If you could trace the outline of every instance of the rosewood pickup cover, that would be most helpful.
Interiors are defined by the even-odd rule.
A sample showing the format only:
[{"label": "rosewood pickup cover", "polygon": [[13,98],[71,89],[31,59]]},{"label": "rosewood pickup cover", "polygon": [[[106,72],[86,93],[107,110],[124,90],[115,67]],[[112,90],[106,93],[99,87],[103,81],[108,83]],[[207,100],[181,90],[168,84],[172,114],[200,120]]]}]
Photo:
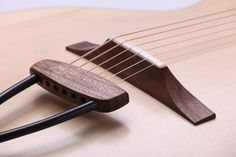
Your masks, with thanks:
[{"label": "rosewood pickup cover", "polygon": [[[174,76],[166,65],[162,65],[162,63],[158,63],[157,65],[152,66],[141,72],[132,77],[125,80],[155,98],[175,111],[184,117],[191,122],[196,125],[210,120],[215,118],[215,114],[188,91],[184,88],[181,84]],[[91,59],[106,51],[115,46],[115,48],[97,58],[93,60],[94,63],[99,64],[105,61],[127,49],[128,50],[100,66],[106,69],[134,55],[136,55],[119,65],[112,68],[108,70],[114,74],[144,59],[142,56],[136,54],[132,49],[128,49],[123,44],[118,45],[115,41],[111,40],[84,58]],[[91,50],[96,48],[98,45],[87,42],[82,42],[66,47],[66,49],[81,56]],[[154,63],[149,60],[145,60],[134,66],[116,75],[121,78],[125,78],[144,68],[149,66]]]},{"label": "rosewood pickup cover", "polygon": [[59,61],[49,60],[42,60],[42,61],[35,63],[30,69],[31,74],[36,74],[39,80],[38,85],[39,85],[50,92],[74,104],[79,105],[89,101],[93,101],[98,104],[95,111],[104,112],[111,112],[117,110],[125,105],[129,102],[129,98],[128,93],[116,85],[109,81],[95,74],[78,67],[65,63]]}]

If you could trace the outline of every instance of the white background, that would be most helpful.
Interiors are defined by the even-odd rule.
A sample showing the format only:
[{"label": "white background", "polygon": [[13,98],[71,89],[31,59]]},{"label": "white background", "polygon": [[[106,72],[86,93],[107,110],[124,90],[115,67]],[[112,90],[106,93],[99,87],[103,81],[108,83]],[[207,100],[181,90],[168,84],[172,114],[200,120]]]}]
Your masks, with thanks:
[{"label": "white background", "polygon": [[31,8],[50,7],[60,7],[64,6],[83,7],[96,7],[115,8],[129,9],[142,10],[167,10],[178,9],[186,7],[193,5],[197,3],[202,0],[0,0],[0,12],[14,11],[15,10]]}]

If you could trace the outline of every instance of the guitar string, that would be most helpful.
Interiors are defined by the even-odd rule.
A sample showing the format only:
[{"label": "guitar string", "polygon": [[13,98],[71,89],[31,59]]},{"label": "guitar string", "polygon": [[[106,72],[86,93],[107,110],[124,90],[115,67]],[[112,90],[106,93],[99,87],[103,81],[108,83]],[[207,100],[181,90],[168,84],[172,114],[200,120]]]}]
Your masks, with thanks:
[{"label": "guitar string", "polygon": [[[235,34],[232,34],[228,35],[220,37],[215,38],[208,40],[204,40],[206,41],[194,43],[189,45],[174,49],[169,50],[166,52],[158,52],[157,54],[159,55],[168,53],[176,51],[181,49],[188,48],[201,44],[207,43],[210,42],[215,41],[226,38],[231,36],[235,36]],[[157,49],[157,47],[153,47],[153,48],[148,49],[149,52],[153,50]],[[149,54],[156,55],[154,53],[156,52],[153,53],[151,53]]]},{"label": "guitar string", "polygon": [[[233,21],[222,23],[215,25],[210,26],[199,29],[198,29],[191,31],[186,32],[174,35],[159,39],[157,39],[141,43],[134,45],[133,46],[126,49],[122,51],[108,59],[98,64],[92,68],[88,70],[90,71],[94,70],[102,65],[103,65],[108,62],[123,54],[131,49],[135,47],[144,45],[148,44],[153,43],[164,40],[169,39],[176,37],[182,36],[188,34],[201,31],[204,30],[211,29],[215,27],[218,27],[224,25],[231,24],[235,22],[236,22],[236,20],[233,20]],[[168,45],[168,46],[173,44],[175,43],[171,43],[171,44],[163,45],[159,47],[158,48],[167,46]],[[189,40],[195,39],[193,38],[189,38]],[[206,34],[204,36],[208,35],[210,34]],[[218,33],[217,31],[216,33]],[[197,36],[196,38],[198,38]]]},{"label": "guitar string", "polygon": [[[149,48],[144,50],[145,51],[149,51],[154,49],[161,48],[174,45],[177,44],[187,41],[189,41],[197,39],[211,35],[218,34],[216,33],[221,33],[227,31],[235,29],[236,27],[230,27],[232,28],[225,29],[218,31],[213,32],[202,35],[196,37],[190,38],[183,40],[175,42],[174,42],[167,44],[156,47]],[[114,69],[112,68],[116,67],[121,64],[138,55],[139,54],[135,53],[134,54],[125,59],[120,62],[116,64],[111,66],[111,67],[105,69],[105,68],[101,71],[98,73],[96,74],[100,75],[104,73],[109,70]],[[135,47],[134,45],[133,49]],[[91,71],[91,68],[90,70],[88,71]],[[132,49],[131,47],[130,49]],[[93,70],[93,67],[92,69]]]},{"label": "guitar string", "polygon": [[[184,42],[193,40],[198,39],[204,37],[210,36],[216,34],[217,36],[217,34],[225,32],[234,30],[235,28],[236,30],[236,26],[232,27],[225,29],[213,32],[207,34],[201,35],[191,38],[186,39],[181,41],[174,42],[167,44],[155,47],[154,47],[147,49],[146,50],[146,51],[150,51],[158,48],[162,48],[165,47],[170,46]],[[164,54],[162,53],[164,52],[160,53],[158,54]]]},{"label": "guitar string", "polygon": [[[216,19],[212,19],[205,21],[192,24],[179,27],[172,29],[167,30],[159,32],[153,33],[150,34],[137,37],[122,41],[122,42],[117,45],[114,46],[107,50],[96,56],[91,59],[87,60],[86,62],[79,66],[80,67],[82,67],[89,63],[90,63],[96,59],[109,52],[111,52],[111,50],[113,50],[119,46],[127,42],[132,41],[139,39],[148,37],[156,35],[165,33],[178,30],[181,29],[190,27],[198,25],[203,24],[210,22],[216,21],[222,19],[226,19],[224,18],[235,16],[236,14],[231,14],[226,16],[215,18]],[[85,57],[88,55],[83,56]]]},{"label": "guitar string", "polygon": [[[152,64],[148,66],[130,75],[125,78],[120,80],[121,81],[119,81],[114,84],[119,84],[132,77],[144,71],[153,66],[155,65]],[[229,42],[221,44],[221,45],[225,45],[231,43],[235,43],[235,41],[231,42]],[[215,45],[215,46],[210,47],[206,49],[203,50],[205,50],[216,47],[217,46],[219,45]],[[199,51],[201,51],[200,49]]]},{"label": "guitar string", "polygon": [[94,53],[92,52],[97,52],[95,51],[101,48],[101,47],[113,40],[117,38],[115,37],[113,38],[112,38],[104,42],[104,43],[99,46],[98,46],[94,49],[93,49],[90,51],[81,56],[75,60],[70,63],[71,65],[77,62],[81,59],[84,58],[90,54]]},{"label": "guitar string", "polygon": [[149,59],[147,58],[145,58],[141,60],[123,69],[118,72],[116,72],[116,73],[111,75],[111,76],[106,77],[107,80],[108,78],[108,80],[118,75],[131,68]]},{"label": "guitar string", "polygon": [[[233,40],[229,42],[221,42],[220,44],[216,44],[216,45],[201,49],[196,52],[201,51],[202,51],[216,47],[221,46],[227,45],[233,43],[235,47],[236,40],[235,37],[236,34],[234,34],[234,38],[232,38]],[[180,57],[182,57],[190,55],[195,53],[195,51],[189,51],[191,52],[183,53],[182,53],[177,56],[163,57],[163,59],[169,62],[174,60]],[[223,43],[225,44],[222,44]]]},{"label": "guitar string", "polygon": [[[201,22],[196,24],[193,24],[193,25],[196,25],[201,23],[208,22],[208,21],[214,21],[215,19],[212,20],[208,20],[208,21]],[[143,37],[147,37],[147,36],[156,35],[156,33],[150,35],[145,35],[145,36],[143,36]],[[116,37],[107,41],[107,42],[110,42],[111,40],[115,39]],[[135,63],[135,65],[133,65],[131,67],[135,66],[136,65],[139,64],[139,62],[138,63]],[[225,17],[221,17],[216,19],[216,20],[218,19],[225,18]],[[188,27],[188,25],[183,27],[183,28]],[[176,29],[182,29],[182,27],[181,28],[176,28]],[[138,37],[137,39],[142,38],[142,37]],[[168,31],[172,31],[172,30],[167,30],[167,33]],[[158,33],[162,33],[162,32],[158,32]],[[232,15],[229,15],[229,16],[232,16]],[[118,47],[119,45],[116,45]],[[121,42],[120,44],[122,44]],[[124,71],[124,69],[122,71]],[[231,9],[234,10],[234,9]],[[72,64],[73,64],[74,62]],[[228,17],[228,16],[227,17]],[[191,26],[191,25],[190,25]],[[175,30],[175,29],[174,29]],[[85,56],[84,57],[85,57]],[[125,69],[126,70],[126,69]],[[120,72],[119,72],[120,73]]]},{"label": "guitar string", "polygon": [[[193,21],[199,19],[208,17],[220,14],[227,12],[230,12],[235,10],[236,8],[232,8],[232,9],[225,10],[223,11],[210,14],[197,17],[184,20],[173,23],[168,24],[155,27],[149,28],[150,29],[145,29],[137,31],[136,31],[129,33],[119,35],[108,40],[99,46],[83,55],[78,58],[70,63],[70,64],[74,64],[75,63],[81,59],[91,54],[106,44],[115,39],[120,37],[127,36],[129,35],[138,33],[147,31],[156,29],[165,27],[174,25],[190,21]],[[116,45],[117,47],[120,45]]]},{"label": "guitar string", "polygon": [[140,33],[146,31],[148,31],[161,28],[164,27],[165,27],[177,24],[186,22],[199,19],[205,18],[207,17],[216,15],[221,14],[226,12],[230,12],[235,10],[236,8],[230,8],[232,9],[225,10],[218,12],[213,13],[201,16],[195,17],[196,18],[191,18],[179,21],[172,23],[171,23],[164,25],[153,27],[146,29],[144,29],[132,32],[119,35],[119,37],[121,37],[135,34]]},{"label": "guitar string", "polygon": [[[135,73],[131,74],[128,76],[116,82],[117,83],[113,82],[116,84],[119,84],[132,77],[142,72],[143,72],[149,68],[155,65],[151,64],[146,67],[142,69],[137,71],[138,72],[133,72]],[[234,40],[235,41],[227,42],[226,42],[219,44],[206,48],[191,52],[192,53],[201,51],[213,48],[219,46],[221,46],[226,45],[231,43],[235,43],[236,41]],[[235,36],[236,34],[231,34]]]}]

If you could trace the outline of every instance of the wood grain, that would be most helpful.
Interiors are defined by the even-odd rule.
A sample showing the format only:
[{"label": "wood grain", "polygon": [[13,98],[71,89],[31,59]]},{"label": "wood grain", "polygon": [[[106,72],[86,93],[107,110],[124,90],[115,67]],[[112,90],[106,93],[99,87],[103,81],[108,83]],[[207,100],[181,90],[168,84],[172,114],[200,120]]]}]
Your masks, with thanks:
[{"label": "wood grain", "polygon": [[[129,93],[130,103],[117,111],[107,114],[102,114],[94,112],[61,125],[15,140],[0,144],[0,156],[7,157],[56,157],[71,156],[69,157],[108,156],[116,157],[125,156],[131,156],[168,157],[172,156],[189,157],[207,157],[211,156],[218,157],[234,157],[236,153],[236,140],[235,136],[236,128],[236,96],[236,61],[235,44],[222,45],[215,48],[205,49],[210,43],[206,43],[178,51],[162,53],[160,48],[155,56],[165,62],[175,76],[189,91],[210,108],[217,113],[217,119],[196,127],[152,97],[125,81],[119,86]],[[5,89],[19,80],[28,76],[28,70],[30,66],[40,60],[47,58],[69,63],[77,58],[77,56],[64,50],[64,46],[81,41],[90,41],[101,44],[109,36],[149,27],[167,24],[172,22],[195,17],[236,7],[236,0],[204,0],[200,3],[192,7],[169,12],[144,12],[104,9],[92,9],[86,8],[65,10],[61,8],[55,9],[24,10],[10,14],[1,14],[0,31],[1,54],[0,61],[0,90]],[[36,85],[15,97],[0,107],[0,130],[5,130],[26,124],[65,110],[71,107],[68,103],[56,97]],[[216,43],[230,41],[223,39]],[[204,47],[204,51],[195,51]],[[100,68],[93,72],[100,72]],[[230,31],[235,34],[235,29]],[[185,46],[182,42],[180,46]]]},{"label": "wood grain", "polygon": [[75,66],[61,62],[57,61],[49,60],[43,60],[33,65],[30,69],[31,74],[36,74],[39,78],[39,85],[45,89],[58,96],[63,99],[65,99],[72,103],[79,105],[88,101],[94,101],[98,103],[98,107],[95,111],[104,112],[110,112],[118,109],[126,105],[129,101],[128,93],[123,90],[116,85],[109,81],[99,76],[87,71]]}]

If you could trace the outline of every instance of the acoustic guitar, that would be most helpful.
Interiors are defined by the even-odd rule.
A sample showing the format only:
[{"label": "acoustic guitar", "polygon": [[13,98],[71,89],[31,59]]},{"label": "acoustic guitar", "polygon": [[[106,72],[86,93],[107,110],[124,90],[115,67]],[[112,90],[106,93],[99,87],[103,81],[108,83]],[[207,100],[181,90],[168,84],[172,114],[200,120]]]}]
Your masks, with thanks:
[{"label": "acoustic guitar", "polygon": [[[34,86],[25,90],[2,104],[0,112],[0,122],[1,132],[22,126],[65,111],[73,109],[78,101],[85,102],[93,100],[99,104],[93,111],[62,124],[25,136],[0,143],[0,156],[4,157],[61,156],[204,156],[235,156],[236,109],[235,105],[236,97],[236,61],[235,47],[236,39],[236,0],[205,0],[198,4],[182,10],[157,12],[151,11],[129,11],[125,10],[78,8],[58,8],[26,10],[1,14],[0,33],[1,50],[0,65],[0,87],[2,91],[18,81],[30,75],[25,81],[33,80],[37,74],[37,82],[42,87]],[[109,101],[104,99],[109,97]]]}]

